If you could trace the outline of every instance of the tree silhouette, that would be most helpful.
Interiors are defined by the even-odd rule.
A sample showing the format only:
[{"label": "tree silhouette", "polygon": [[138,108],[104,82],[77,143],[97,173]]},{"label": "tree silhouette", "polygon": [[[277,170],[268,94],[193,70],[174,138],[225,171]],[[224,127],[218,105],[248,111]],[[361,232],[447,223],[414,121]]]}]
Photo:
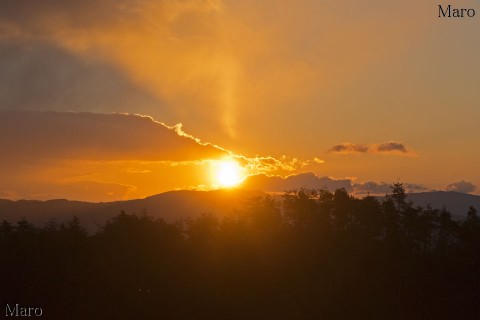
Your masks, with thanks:
[{"label": "tree silhouette", "polygon": [[454,221],[447,209],[414,208],[401,184],[395,184],[390,195],[383,198],[368,196],[360,199],[349,195],[343,188],[335,191],[300,189],[284,193],[280,201],[269,195],[253,197],[236,210],[221,216],[207,213],[178,223],[169,223],[149,216],[146,211],[139,214],[122,212],[111,219],[95,234],[88,234],[77,216],[60,226],[54,219],[39,229],[24,218],[14,224],[4,220],[0,226],[0,296],[4,301],[43,306],[46,317],[56,319],[303,319],[470,319],[479,314],[480,278],[480,219],[475,208],[470,208],[464,221]]}]

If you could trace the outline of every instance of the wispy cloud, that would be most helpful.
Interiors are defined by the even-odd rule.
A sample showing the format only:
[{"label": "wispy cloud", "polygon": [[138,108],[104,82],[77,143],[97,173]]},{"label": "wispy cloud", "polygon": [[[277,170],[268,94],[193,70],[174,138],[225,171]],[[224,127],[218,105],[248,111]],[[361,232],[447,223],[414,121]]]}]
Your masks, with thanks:
[{"label": "wispy cloud", "polygon": [[288,157],[284,155],[278,158],[270,156],[256,156],[252,157],[241,155],[234,155],[234,156],[246,170],[249,175],[257,175],[261,174],[274,175],[280,175],[285,176],[302,169],[307,168],[312,169],[324,164],[325,161],[316,157],[312,159],[301,159],[294,157]]},{"label": "wispy cloud", "polygon": [[252,174],[265,173],[282,171],[287,172],[292,172],[305,165],[305,162],[296,158],[287,158],[285,155],[279,158],[258,156],[254,157],[249,157],[240,155],[236,157],[248,171]]}]

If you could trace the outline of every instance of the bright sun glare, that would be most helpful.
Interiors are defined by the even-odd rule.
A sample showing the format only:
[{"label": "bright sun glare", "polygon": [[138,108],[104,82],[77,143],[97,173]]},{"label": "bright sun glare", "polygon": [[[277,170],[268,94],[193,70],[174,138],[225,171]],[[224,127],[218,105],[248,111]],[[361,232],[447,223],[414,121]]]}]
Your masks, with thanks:
[{"label": "bright sun glare", "polygon": [[243,181],[244,177],[244,169],[240,166],[238,162],[233,160],[224,160],[217,162],[214,173],[216,182],[222,187],[231,187],[235,186],[239,184]]}]

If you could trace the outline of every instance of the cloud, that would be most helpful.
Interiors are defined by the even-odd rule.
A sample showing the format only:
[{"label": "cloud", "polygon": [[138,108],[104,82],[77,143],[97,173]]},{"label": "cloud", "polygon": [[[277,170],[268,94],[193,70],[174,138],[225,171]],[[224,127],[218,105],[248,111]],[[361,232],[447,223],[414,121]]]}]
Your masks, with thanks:
[{"label": "cloud", "polygon": [[[57,0],[31,1],[27,0],[13,1],[0,0],[0,39],[4,42],[20,41],[30,44],[49,44],[88,61],[96,61],[118,69],[129,78],[129,81],[168,105],[170,112],[180,116],[186,112],[201,121],[207,122],[218,131],[222,128],[232,134],[235,126],[233,115],[235,108],[233,100],[237,70],[236,61],[224,47],[225,43],[219,14],[223,10],[219,1],[133,0],[78,1],[72,0],[61,1]],[[57,54],[53,53],[45,58],[50,62]],[[204,112],[207,107],[214,112]],[[32,69],[32,73],[42,74]],[[162,113],[157,111],[156,116]]]},{"label": "cloud", "polygon": [[20,185],[1,186],[5,188],[12,188],[4,192],[0,193],[0,198],[6,198],[14,200],[27,199],[42,199],[46,200],[55,199],[73,199],[81,201],[91,201],[95,202],[106,201],[113,201],[121,199],[128,199],[131,192],[135,191],[135,186],[104,182],[94,181],[50,181],[50,183],[32,183]]},{"label": "cloud", "polygon": [[[277,176],[270,176],[263,174],[251,176],[247,178],[243,185],[246,189],[260,190],[268,192],[282,192],[299,188],[320,189],[324,189],[332,192],[338,189],[343,188],[352,194],[358,196],[364,196],[368,194],[373,195],[381,195],[390,194],[392,190],[392,183],[370,181],[354,183],[355,178],[345,178],[341,179],[330,177],[319,177],[310,171],[305,173],[293,174],[284,178]],[[406,193],[412,193],[421,192],[430,190],[424,186],[413,183],[403,183]]]},{"label": "cloud", "polygon": [[370,149],[369,150],[369,146],[360,144],[345,143],[341,143],[343,144],[336,145],[332,147],[329,151],[333,153],[343,154],[358,153],[368,153]]},{"label": "cloud", "polygon": [[197,185],[204,185],[211,188],[214,183],[210,162],[232,157],[245,167],[248,174],[260,174],[265,173],[282,175],[289,174],[307,166],[322,165],[320,159],[304,160],[283,156],[279,158],[258,156],[250,157],[235,154],[219,146],[204,142],[185,131],[181,124],[170,126],[160,123],[149,117],[129,114],[100,114],[80,112],[26,111],[0,110],[0,148],[2,152],[0,159],[0,190],[9,198],[48,199],[52,197],[96,201],[106,201],[130,198],[139,198],[165,191]]},{"label": "cloud", "polygon": [[[368,195],[366,194],[375,195],[379,195],[390,194],[392,190],[392,183],[379,182],[373,181],[365,181],[367,182],[358,183],[354,185],[354,193],[358,195]],[[403,183],[404,188],[407,193],[414,193],[428,190],[426,187],[418,184],[410,183]]]},{"label": "cloud", "polygon": [[[0,0],[0,108],[102,112],[123,112],[147,114],[168,123],[182,122],[193,136],[183,136],[181,127],[162,128],[161,124],[147,125],[153,130],[135,129],[143,126],[125,125],[94,121],[89,129],[70,121],[64,123],[72,126],[65,135],[54,136],[55,124],[38,133],[34,140],[25,139],[25,149],[0,136],[0,143],[10,143],[9,154],[0,156],[0,161],[19,157],[37,163],[53,158],[95,159],[95,167],[90,170],[104,175],[94,181],[114,181],[113,168],[118,169],[113,162],[134,159],[154,161],[140,170],[152,172],[129,176],[151,176],[148,192],[155,190],[153,186],[166,185],[166,180],[178,182],[186,164],[190,166],[200,165],[193,153],[204,159],[216,154],[218,147],[196,144],[196,136],[226,146],[233,146],[231,138],[235,136],[249,153],[264,148],[263,137],[275,134],[288,151],[298,145],[298,137],[288,130],[271,131],[271,127],[284,128],[296,123],[305,124],[312,116],[313,105],[333,89],[344,88],[343,81],[371,67],[370,62],[402,55],[402,48],[408,47],[408,29],[419,34],[418,19],[404,23],[400,2],[379,6],[379,10],[358,10],[368,6],[352,0],[348,5],[352,9],[345,13],[344,3],[332,0],[313,2],[271,1],[159,0],[83,0]],[[256,156],[244,161],[258,173],[281,174],[294,172],[319,163],[301,159]],[[187,158],[169,163],[182,165],[182,171],[169,171],[160,176],[156,162]],[[13,130],[19,136],[34,135],[26,124],[19,121],[20,128]],[[403,23],[372,24],[373,15]],[[33,141],[43,141],[51,136],[53,145],[35,145]],[[12,170],[18,177],[32,172],[18,169]],[[324,119],[336,119],[325,107]],[[165,136],[176,132],[171,145]],[[137,168],[138,163],[129,163],[123,168]],[[104,132],[96,126],[96,122],[108,129]],[[144,179],[131,183],[144,186]],[[99,166],[102,159],[108,168]],[[82,134],[75,134],[78,125]],[[299,107],[293,113],[291,105]],[[40,128],[34,123],[31,128]]]},{"label": "cloud", "polygon": [[77,112],[29,111],[0,110],[0,190],[9,198],[21,198],[46,200],[52,198],[66,198],[75,200],[108,201],[143,197],[183,186],[208,182],[206,166],[209,159],[216,159],[232,155],[229,151],[210,143],[203,142],[181,130],[181,126],[168,126],[158,122],[149,117],[129,114],[101,114]]},{"label": "cloud", "polygon": [[362,195],[365,194],[379,195],[383,194],[387,194],[391,192],[391,185],[383,182],[367,181],[368,182],[359,183],[354,185],[355,191],[355,193]]},{"label": "cloud", "polygon": [[129,112],[135,105],[135,112],[143,114],[158,114],[166,110],[164,102],[141,89],[124,74],[115,68],[100,61],[85,59],[71,53],[53,45],[39,41],[16,41],[0,41],[0,109],[52,111],[82,111],[102,113],[121,112]]},{"label": "cloud", "polygon": [[124,160],[167,161],[184,161],[216,158],[231,154],[226,150],[186,135],[180,135],[176,127],[169,127],[155,121],[149,117],[126,114],[109,114],[18,111],[0,111],[0,148],[3,152],[2,160],[11,159],[23,159],[36,162],[47,159],[104,160],[113,161]]},{"label": "cloud", "polygon": [[246,170],[252,175],[270,173],[274,172],[278,174],[281,173],[293,172],[307,165],[308,161],[299,160],[298,158],[289,158],[285,156],[278,158],[273,157],[269,156],[261,156],[249,157],[241,155],[234,156]]},{"label": "cloud", "polygon": [[126,170],[127,173],[136,174],[145,174],[153,172],[147,169],[128,168]]},{"label": "cloud", "polygon": [[339,144],[332,147],[329,151],[330,153],[339,154],[376,154],[399,155],[414,155],[415,153],[407,148],[404,143],[391,141],[391,142],[382,143],[374,144],[365,144],[343,143]]},{"label": "cloud", "polygon": [[374,152],[379,153],[405,153],[403,154],[408,153],[408,151],[406,147],[403,143],[395,142],[386,142],[388,143],[384,143],[377,145],[374,146]]},{"label": "cloud", "polygon": [[258,156],[232,155],[233,158],[238,161],[240,165],[244,168],[248,175],[254,176],[255,175],[266,175],[270,176],[275,175],[282,176],[286,176],[303,169],[303,171],[313,171],[321,165],[325,164],[325,161],[316,157],[312,159],[301,159],[294,157],[288,157],[284,155],[280,157],[264,156]]},{"label": "cloud", "polygon": [[[345,3],[332,0],[318,1],[279,1],[189,0],[82,0],[0,0],[0,39],[5,42],[22,41],[33,46],[47,44],[90,62],[94,61],[119,70],[134,84],[159,99],[174,119],[182,119],[191,131],[197,133],[202,130],[201,123],[207,123],[208,137],[243,137],[251,131],[246,128],[239,134],[242,117],[262,108],[268,113],[287,114],[292,104],[305,105],[306,110],[312,106],[305,101],[318,101],[318,93],[328,91],[335,84],[349,78],[349,74],[361,74],[359,70],[369,68],[370,62],[402,55],[402,48],[407,48],[413,36],[420,33],[419,23],[423,19],[411,19],[407,25],[402,14],[407,4],[394,3],[378,6],[373,10],[357,1],[347,3],[350,10],[344,11]],[[371,20],[384,16],[401,23],[383,23],[381,29]],[[275,124],[280,117],[274,116],[267,120]],[[45,61],[52,61],[56,54],[52,53]],[[266,120],[252,119],[257,125]],[[185,114],[191,115],[191,119],[183,120]],[[257,139],[256,135],[251,133],[249,139]],[[21,58],[11,58],[21,63]],[[150,113],[156,117],[162,113]],[[292,119],[283,118],[284,123]]]},{"label": "cloud", "polygon": [[477,186],[470,182],[469,182],[462,180],[457,182],[449,184],[446,188],[447,191],[450,191],[462,193],[471,193],[475,191],[477,187]]},{"label": "cloud", "polygon": [[311,172],[297,174],[291,175],[285,178],[278,176],[257,175],[248,177],[246,181],[243,183],[243,187],[249,189],[260,190],[268,192],[282,192],[299,188],[322,189],[333,191],[340,188],[344,188],[350,192],[353,190],[352,185],[352,181],[349,179],[338,179],[327,177],[318,177]]},{"label": "cloud", "polygon": [[313,163],[320,164],[324,164],[325,162],[326,161],[319,158],[315,157],[312,161]]}]

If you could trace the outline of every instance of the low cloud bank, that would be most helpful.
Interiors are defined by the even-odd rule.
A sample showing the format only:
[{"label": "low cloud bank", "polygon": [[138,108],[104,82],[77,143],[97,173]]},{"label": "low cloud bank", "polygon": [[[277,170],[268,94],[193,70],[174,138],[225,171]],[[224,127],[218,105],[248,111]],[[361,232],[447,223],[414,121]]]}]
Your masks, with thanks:
[{"label": "low cloud bank", "polygon": [[461,181],[455,182],[448,185],[447,184],[446,190],[449,191],[457,192],[462,193],[473,193],[477,188],[477,186],[470,182],[469,182],[462,180]]}]

